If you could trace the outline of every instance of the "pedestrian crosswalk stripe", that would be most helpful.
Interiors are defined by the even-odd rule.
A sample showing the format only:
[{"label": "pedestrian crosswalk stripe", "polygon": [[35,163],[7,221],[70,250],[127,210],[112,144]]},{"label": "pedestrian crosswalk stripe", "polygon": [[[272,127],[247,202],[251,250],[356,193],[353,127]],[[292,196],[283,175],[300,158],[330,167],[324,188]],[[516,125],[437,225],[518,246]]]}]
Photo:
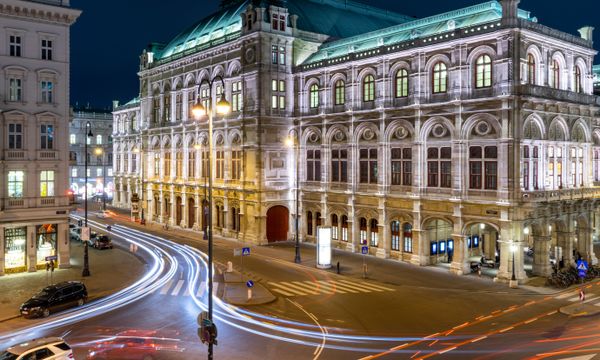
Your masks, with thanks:
[{"label": "pedestrian crosswalk stripe", "polygon": [[184,291],[183,296],[190,296],[189,284],[188,286],[187,284],[184,288]]},{"label": "pedestrian crosswalk stripe", "polygon": [[346,293],[344,292],[356,293],[354,294],[361,292],[359,291],[348,287],[344,287],[343,284],[339,284],[334,282],[318,281],[321,283],[331,284],[329,286],[333,288],[334,288],[337,293]]},{"label": "pedestrian crosswalk stripe", "polygon": [[378,284],[363,282],[365,283],[360,283],[366,285],[373,287],[379,288],[385,291],[396,291],[395,289],[384,286]]},{"label": "pedestrian crosswalk stripe", "polygon": [[345,294],[347,291],[342,290],[331,284],[325,281],[320,280],[316,281],[319,283],[320,288],[322,288],[330,290],[335,293],[340,293]]},{"label": "pedestrian crosswalk stripe", "polygon": [[555,297],[555,299],[563,299],[574,295],[577,293],[569,292],[568,293],[562,294],[558,296]]},{"label": "pedestrian crosswalk stripe", "polygon": [[305,281],[304,283],[297,281],[293,283],[299,286],[301,286],[306,287],[313,291],[319,291],[326,294],[334,294],[335,292],[329,289],[325,288],[314,282],[309,281]]},{"label": "pedestrian crosswalk stripe", "polygon": [[173,281],[174,280],[169,280],[165,286],[164,285],[159,294],[163,295],[167,294],[172,285]]},{"label": "pedestrian crosswalk stripe", "polygon": [[204,293],[206,288],[205,287],[206,283],[203,281],[202,281],[196,295],[199,299],[200,298],[202,297]]},{"label": "pedestrian crosswalk stripe", "polygon": [[594,296],[590,297],[584,301],[584,303],[588,303],[590,302],[598,299],[598,296]]},{"label": "pedestrian crosswalk stripe", "polygon": [[580,300],[579,296],[576,296],[567,300],[570,302],[572,302],[579,301]]},{"label": "pedestrian crosswalk stripe", "polygon": [[184,280],[179,280],[175,287],[171,293],[172,296],[177,296],[182,287],[184,283]]},{"label": "pedestrian crosswalk stripe", "polygon": [[357,287],[378,292],[382,292],[385,291],[374,287],[372,287],[364,283],[356,283],[344,280],[340,280],[340,282]]},{"label": "pedestrian crosswalk stripe", "polygon": [[351,283],[350,284],[339,282],[335,282],[336,287],[338,287],[344,290],[352,290],[355,292],[369,293],[373,291],[363,288],[358,287]]},{"label": "pedestrian crosswalk stripe", "polygon": [[297,296],[298,295],[307,295],[303,292],[298,290],[291,289],[285,286],[278,283],[270,283],[271,286],[274,286],[280,289],[283,288],[284,291],[293,293]]},{"label": "pedestrian crosswalk stripe", "polygon": [[289,292],[287,292],[281,289],[275,288],[273,288],[272,291],[276,292],[285,296],[295,296],[298,294],[293,294]]},{"label": "pedestrian crosswalk stripe", "polygon": [[314,290],[303,287],[301,287],[297,285],[295,285],[289,282],[282,282],[279,284],[281,284],[287,287],[291,287],[292,289],[296,289],[302,291],[306,293],[306,292],[310,294],[317,295],[319,294],[319,292]]}]

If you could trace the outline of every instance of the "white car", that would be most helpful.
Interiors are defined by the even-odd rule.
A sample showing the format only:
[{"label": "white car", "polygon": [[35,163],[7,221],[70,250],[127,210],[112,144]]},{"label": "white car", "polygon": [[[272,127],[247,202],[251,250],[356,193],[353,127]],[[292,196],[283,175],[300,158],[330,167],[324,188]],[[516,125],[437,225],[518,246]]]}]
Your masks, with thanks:
[{"label": "white car", "polygon": [[25,360],[34,359],[38,360],[42,359],[51,360],[65,360],[74,359],[72,349],[63,339],[56,337],[51,337],[49,338],[42,338],[11,347],[0,354],[0,360]]},{"label": "white car", "polygon": [[97,213],[96,212],[96,216],[99,218],[109,218],[110,216],[110,212],[107,210],[103,210],[105,211],[101,211]]}]

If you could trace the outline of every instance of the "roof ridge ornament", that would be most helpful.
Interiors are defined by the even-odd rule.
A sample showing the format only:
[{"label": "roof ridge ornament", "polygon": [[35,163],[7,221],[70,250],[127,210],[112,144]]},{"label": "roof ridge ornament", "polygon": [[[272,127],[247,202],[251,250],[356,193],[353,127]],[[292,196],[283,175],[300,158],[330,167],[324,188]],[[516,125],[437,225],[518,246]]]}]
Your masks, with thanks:
[{"label": "roof ridge ornament", "polygon": [[518,6],[521,0],[501,0],[502,12],[502,21],[503,25],[512,26],[516,26],[518,23]]}]

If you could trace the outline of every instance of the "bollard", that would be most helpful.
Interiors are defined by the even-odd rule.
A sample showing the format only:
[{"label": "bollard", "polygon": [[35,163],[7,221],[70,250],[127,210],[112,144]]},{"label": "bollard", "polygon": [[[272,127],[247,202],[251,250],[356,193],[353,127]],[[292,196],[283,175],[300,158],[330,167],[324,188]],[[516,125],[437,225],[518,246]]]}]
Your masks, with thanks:
[{"label": "bollard", "polygon": [[337,274],[340,274],[340,263],[338,260],[337,265]]},{"label": "bollard", "polygon": [[225,271],[229,273],[233,272],[233,265],[231,261],[228,261],[227,264],[227,271]]},{"label": "bollard", "polygon": [[252,289],[250,288],[248,288],[247,293],[247,300],[251,300],[252,296]]}]

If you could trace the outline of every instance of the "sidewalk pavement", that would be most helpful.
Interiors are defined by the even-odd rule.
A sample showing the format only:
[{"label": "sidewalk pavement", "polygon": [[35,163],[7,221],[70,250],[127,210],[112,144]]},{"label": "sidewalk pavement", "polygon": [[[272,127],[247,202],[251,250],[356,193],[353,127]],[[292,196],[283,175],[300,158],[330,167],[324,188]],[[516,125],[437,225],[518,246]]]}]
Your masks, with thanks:
[{"label": "sidewalk pavement", "polygon": [[[84,244],[80,242],[71,241],[71,268],[65,269],[56,269],[52,275],[53,283],[76,280],[81,281],[85,284],[88,291],[88,301],[112,294],[128,286],[141,277],[145,270],[145,265],[141,259],[117,246],[113,249],[105,250],[100,250],[89,248],[89,260],[91,276],[82,279],[83,257]],[[0,278],[0,323],[20,316],[19,311],[19,306],[33,295],[50,284],[50,273],[44,270],[33,273],[25,273],[6,275]]]},{"label": "sidewalk pavement", "polygon": [[271,303],[277,299],[273,294],[260,283],[255,283],[251,289],[251,295],[250,299],[248,290],[247,283],[242,280],[242,275],[238,272],[223,272],[224,282],[223,300],[229,304],[238,306],[261,305]]},{"label": "sidewalk pavement", "polygon": [[[539,292],[533,287],[510,289],[507,284],[493,282],[492,278],[484,276],[480,277],[475,275],[459,276],[451,273],[448,269],[432,266],[422,267],[398,261],[351,253],[344,250],[333,249],[332,258],[332,268],[328,270],[320,270],[335,276],[337,262],[340,262],[340,274],[345,277],[363,279],[363,260],[368,268],[366,279],[407,288],[433,288],[438,290],[457,291],[470,291],[478,293],[506,293],[526,295]],[[240,241],[215,235],[214,243],[217,248],[227,250],[248,246],[252,247],[252,256],[263,256],[293,266],[316,269],[316,249],[315,244],[301,243],[301,264],[294,264],[294,244],[289,242],[278,243],[259,246],[246,244]],[[179,239],[205,245],[206,243],[199,233],[170,227],[166,232],[161,225],[147,223],[143,226],[138,223],[128,221],[129,212],[123,209],[111,208],[119,216],[110,219],[130,227],[151,232],[172,239]],[[261,281],[261,276],[244,269],[245,278],[251,278],[257,283]]]}]

